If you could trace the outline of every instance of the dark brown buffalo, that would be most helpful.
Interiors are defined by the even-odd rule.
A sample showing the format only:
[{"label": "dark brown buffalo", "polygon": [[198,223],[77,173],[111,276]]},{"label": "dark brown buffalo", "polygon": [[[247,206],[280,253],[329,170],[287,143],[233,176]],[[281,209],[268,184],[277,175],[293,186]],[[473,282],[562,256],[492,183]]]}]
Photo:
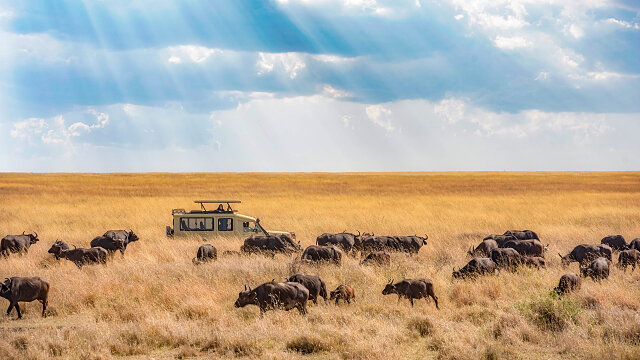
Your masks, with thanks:
[{"label": "dark brown buffalo", "polygon": [[67,243],[62,241],[56,241],[48,251],[48,253],[53,254],[58,261],[60,258],[61,251],[68,250],[69,250],[69,247]]},{"label": "dark brown buffalo", "polygon": [[533,231],[529,230],[508,230],[503,234],[508,236],[512,236],[519,240],[539,239],[538,235]]},{"label": "dark brown buffalo", "polygon": [[626,241],[622,235],[612,235],[604,237],[601,241],[601,244],[607,245],[616,251],[620,251],[625,250],[629,248],[629,243],[628,245]]},{"label": "dark brown buffalo", "polygon": [[110,237],[106,236],[98,236],[93,239],[90,243],[90,247],[100,247],[106,250],[111,256],[115,251],[120,251],[123,256],[126,247],[124,240]]},{"label": "dark brown buffalo", "polygon": [[568,273],[561,276],[558,286],[553,290],[560,295],[568,293],[580,289],[582,281],[578,275],[574,273]]},{"label": "dark brown buffalo", "polygon": [[299,243],[294,243],[292,239],[287,235],[270,235],[266,236],[252,236],[244,240],[244,244],[241,248],[241,251],[248,253],[283,253],[290,254],[302,250],[302,249]]},{"label": "dark brown buffalo", "polygon": [[421,279],[406,279],[394,284],[392,279],[386,285],[382,292],[383,295],[394,294],[398,294],[398,302],[402,297],[409,299],[412,307],[414,304],[414,299],[419,299],[424,298],[428,301],[429,296],[434,300],[436,308],[439,309],[438,303],[438,299],[434,292],[433,282],[429,279],[423,278]]},{"label": "dark brown buffalo", "polygon": [[514,269],[518,267],[523,261],[523,257],[519,254],[517,250],[510,248],[501,248],[492,250],[490,258],[497,264],[498,268],[505,269]]},{"label": "dark brown buffalo", "polygon": [[391,258],[389,254],[383,251],[378,251],[370,253],[362,260],[361,265],[370,265],[389,266],[390,264]]},{"label": "dark brown buffalo", "polygon": [[544,257],[544,253],[548,246],[543,246],[539,240],[533,239],[527,240],[513,240],[509,241],[504,244],[503,248],[512,248],[518,251],[518,253],[524,256]]},{"label": "dark brown buffalo", "polygon": [[15,307],[19,320],[22,316],[19,305],[19,302],[31,302],[37,300],[43,304],[42,315],[44,318],[47,314],[45,313],[48,302],[49,283],[43,280],[39,277],[12,277],[6,279],[0,286],[0,296],[8,300],[10,304],[7,310],[7,315],[9,315],[12,309]]},{"label": "dark brown buffalo", "polygon": [[557,254],[560,256],[562,265],[563,267],[567,267],[571,262],[577,262],[581,265],[591,261],[596,258],[602,256],[612,261],[612,249],[607,245],[596,245],[582,244],[575,247],[568,255],[564,256]]},{"label": "dark brown buffalo", "polygon": [[110,230],[106,231],[103,235],[104,236],[110,237],[114,239],[119,239],[124,241],[124,249],[125,247],[125,250],[129,243],[135,242],[139,240],[139,237],[135,234],[133,230],[130,229],[129,231],[123,230]]},{"label": "dark brown buffalo", "polygon": [[587,266],[581,266],[580,269],[582,278],[587,276],[591,277],[594,281],[608,278],[609,274],[609,265],[610,261],[604,257],[600,257],[595,259]]},{"label": "dark brown buffalo", "polygon": [[353,288],[349,285],[341,284],[335,290],[330,292],[330,300],[335,300],[335,304],[338,305],[340,299],[341,299],[350,305],[351,300],[355,299],[355,293]]},{"label": "dark brown buffalo", "polygon": [[498,247],[503,247],[504,243],[511,240],[518,240],[515,236],[509,235],[491,234],[486,237],[482,240],[495,240],[498,245]]},{"label": "dark brown buffalo", "polygon": [[74,244],[74,249],[67,250],[63,250],[66,244],[62,241],[56,241],[48,252],[55,254],[57,258],[64,258],[72,262],[80,268],[85,265],[100,263],[106,264],[108,253],[103,247],[93,247],[88,249],[84,248],[77,248]]},{"label": "dark brown buffalo", "polygon": [[197,265],[208,261],[217,259],[217,249],[213,245],[209,244],[203,244],[198,248],[196,257],[192,259],[192,262]]},{"label": "dark brown buffalo", "polygon": [[327,299],[327,291],[325,282],[317,275],[294,274],[286,280],[289,282],[294,282],[299,283],[306,287],[309,292],[308,300],[314,302],[312,303],[317,304],[318,298],[322,297],[326,303]]},{"label": "dark brown buffalo", "polygon": [[305,249],[301,257],[301,260],[311,262],[332,262],[340,265],[342,258],[342,251],[338,247],[331,245],[327,246],[323,246],[311,245]]},{"label": "dark brown buffalo", "polygon": [[316,241],[316,245],[322,246],[333,245],[338,247],[342,249],[347,254],[354,250],[354,246],[361,235],[359,231],[357,235],[350,233],[344,232],[335,234],[329,233],[325,233],[317,237]]},{"label": "dark brown buffalo", "polygon": [[422,246],[426,245],[427,243],[428,236],[422,237],[414,235],[415,236],[367,236],[363,235],[361,239],[361,250],[366,253],[376,251],[385,251],[406,252],[412,255],[418,253]]},{"label": "dark brown buffalo", "polygon": [[496,264],[492,259],[488,258],[477,258],[472,259],[462,268],[458,270],[453,269],[453,273],[452,274],[453,278],[471,278],[476,277],[480,275],[491,274],[498,274],[498,268]]},{"label": "dark brown buffalo", "polygon": [[629,245],[629,249],[635,249],[640,251],[640,238],[635,238],[635,239],[631,241]]},{"label": "dark brown buffalo", "polygon": [[238,308],[248,305],[255,305],[259,307],[261,315],[268,310],[282,309],[287,311],[296,308],[303,314],[307,313],[306,303],[309,297],[309,292],[307,288],[301,284],[294,282],[278,282],[272,281],[260,285],[254,289],[245,285],[245,290],[240,292],[234,306]]},{"label": "dark brown buffalo", "polygon": [[537,268],[546,268],[546,260],[542,257],[524,257],[523,260],[523,264],[528,267]]},{"label": "dark brown buffalo", "polygon": [[39,241],[37,233],[31,234],[26,234],[24,233],[20,235],[8,235],[0,240],[0,252],[3,256],[8,257],[10,253],[28,253],[29,247]]},{"label": "dark brown buffalo", "polygon": [[473,257],[490,256],[491,251],[500,247],[496,241],[497,240],[490,239],[486,239],[481,242],[475,249],[471,248],[467,253]]},{"label": "dark brown buffalo", "polygon": [[636,266],[640,260],[640,251],[633,249],[624,250],[619,253],[618,262],[618,266],[626,272],[627,266],[631,265],[634,272]]}]

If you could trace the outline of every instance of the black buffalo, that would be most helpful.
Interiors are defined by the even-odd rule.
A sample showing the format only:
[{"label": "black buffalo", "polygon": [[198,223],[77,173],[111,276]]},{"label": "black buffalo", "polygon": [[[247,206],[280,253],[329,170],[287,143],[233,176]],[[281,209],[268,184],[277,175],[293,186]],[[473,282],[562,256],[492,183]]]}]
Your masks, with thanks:
[{"label": "black buffalo", "polygon": [[635,238],[635,239],[631,241],[629,245],[629,249],[635,249],[640,251],[640,238]]},{"label": "black buffalo", "polygon": [[480,275],[491,274],[497,274],[498,270],[497,264],[490,258],[473,258],[462,268],[458,270],[453,269],[453,273],[452,274],[453,278],[470,278],[475,277]]},{"label": "black buffalo", "polygon": [[513,240],[509,241],[504,244],[503,248],[511,248],[517,250],[520,255],[527,256],[540,257],[544,257],[544,253],[548,246],[543,246],[539,240],[533,239],[527,240]]},{"label": "black buffalo", "polygon": [[519,240],[539,239],[538,235],[533,231],[529,230],[508,230],[503,234],[507,236],[512,236]]},{"label": "black buffalo", "polygon": [[119,239],[124,241],[124,249],[125,247],[125,250],[129,243],[135,242],[139,240],[139,237],[135,234],[133,230],[125,231],[127,230],[108,230],[102,235],[105,236],[110,237],[114,239]]},{"label": "black buffalo", "polygon": [[582,265],[598,257],[602,256],[606,258],[610,261],[612,260],[612,249],[607,245],[596,245],[582,244],[576,246],[570,253],[565,256],[558,254],[560,256],[562,265],[564,267],[568,266],[572,262],[577,262]]},{"label": "black buffalo", "polygon": [[490,254],[493,249],[497,249],[499,246],[495,239],[485,239],[474,249],[475,248],[470,248],[469,252],[467,253],[473,257],[486,256],[490,256]]},{"label": "black buffalo", "polygon": [[100,247],[108,251],[111,256],[115,251],[120,251],[123,256],[126,248],[125,240],[117,238],[113,238],[108,236],[98,236],[93,239],[90,243],[90,247]]},{"label": "black buffalo", "polygon": [[314,304],[317,304],[318,298],[322,297],[326,303],[327,299],[327,291],[325,282],[317,275],[294,274],[286,280],[289,282],[294,282],[299,283],[306,287],[309,292],[308,300],[313,301]]},{"label": "black buffalo", "polygon": [[514,269],[518,267],[523,261],[523,257],[519,254],[517,250],[510,248],[501,248],[492,250],[490,258],[497,264],[498,268],[503,268]]},{"label": "black buffalo", "polygon": [[77,248],[74,244],[74,249],[62,250],[66,245],[66,243],[62,241],[56,241],[48,252],[55,254],[57,258],[64,258],[72,262],[80,268],[85,265],[100,263],[105,264],[107,260],[108,252],[104,248],[98,247],[93,247],[88,249],[84,248]]},{"label": "black buffalo", "polygon": [[582,282],[581,278],[577,274],[573,273],[568,273],[561,276],[558,286],[553,290],[560,295],[580,289]]},{"label": "black buffalo", "polygon": [[598,257],[591,262],[588,266],[580,266],[581,275],[585,277],[590,276],[594,281],[608,278],[609,274],[609,265],[610,261],[603,257]]},{"label": "black buffalo", "polygon": [[342,258],[342,251],[337,247],[332,245],[326,246],[311,245],[305,249],[301,257],[301,260],[311,262],[332,262],[340,265]]},{"label": "black buffalo", "polygon": [[0,242],[0,252],[3,256],[8,257],[10,253],[28,253],[29,247],[39,241],[37,233],[31,234],[26,234],[24,233],[20,235],[8,235],[3,238]]},{"label": "black buffalo", "polygon": [[388,282],[382,292],[383,295],[396,294],[398,295],[398,303],[402,297],[409,299],[412,307],[414,304],[414,299],[419,299],[424,298],[428,301],[429,296],[434,300],[436,308],[439,309],[437,296],[435,295],[433,283],[430,279],[423,278],[421,279],[406,279],[394,284],[392,279]]},{"label": "black buffalo", "polygon": [[302,249],[299,243],[295,243],[288,235],[269,235],[267,236],[252,236],[246,239],[245,240],[243,245],[240,250],[247,253],[285,253],[290,254],[302,250]]},{"label": "black buffalo", "polygon": [[367,236],[363,235],[359,242],[361,242],[360,246],[361,250],[365,253],[376,251],[383,251],[406,252],[412,255],[418,253],[422,246],[427,244],[428,235],[424,237],[416,236]]},{"label": "black buffalo", "polygon": [[546,268],[546,260],[542,257],[524,257],[523,260],[523,264],[528,267],[537,268]]},{"label": "black buffalo", "polygon": [[620,251],[625,250],[629,248],[629,243],[628,245],[626,241],[622,235],[612,235],[604,237],[601,241],[601,244],[607,245],[616,251]]},{"label": "black buffalo", "polygon": [[511,235],[491,234],[486,237],[482,240],[495,240],[498,245],[498,247],[503,247],[503,246],[507,241],[514,240],[518,240],[515,236]]},{"label": "black buffalo", "polygon": [[213,245],[209,244],[203,244],[198,248],[196,257],[192,259],[192,262],[197,265],[208,261],[217,259],[217,249]]},{"label": "black buffalo", "polygon": [[370,265],[389,266],[391,259],[390,254],[383,251],[378,251],[370,253],[362,260],[361,265]]},{"label": "black buffalo", "polygon": [[306,303],[309,297],[309,292],[307,288],[301,284],[294,282],[278,282],[272,281],[260,285],[254,289],[245,285],[245,290],[240,292],[237,300],[234,305],[236,307],[243,307],[247,305],[255,305],[259,307],[261,315],[268,310],[283,309],[288,311],[296,307],[302,315],[307,313]]},{"label": "black buffalo", "polygon": [[640,260],[640,251],[633,249],[627,249],[629,250],[624,250],[619,253],[618,260],[618,266],[626,271],[627,266],[631,265],[634,272],[636,266]]},{"label": "black buffalo", "polygon": [[67,250],[69,250],[69,247],[67,243],[62,241],[56,241],[48,251],[48,253],[53,254],[58,261],[61,257],[61,252]]},{"label": "black buffalo", "polygon": [[349,253],[355,249],[356,242],[358,242],[361,235],[359,231],[357,235],[352,233],[348,233],[343,231],[342,233],[325,233],[317,237],[316,241],[316,245],[322,246],[333,245],[341,248],[345,253]]},{"label": "black buffalo", "polygon": [[12,277],[6,279],[0,286],[0,296],[8,300],[10,304],[7,310],[7,315],[9,315],[12,309],[15,307],[19,320],[22,316],[19,305],[19,302],[31,302],[37,300],[41,302],[43,306],[42,313],[42,317],[46,316],[45,312],[48,302],[49,283],[38,277]]}]

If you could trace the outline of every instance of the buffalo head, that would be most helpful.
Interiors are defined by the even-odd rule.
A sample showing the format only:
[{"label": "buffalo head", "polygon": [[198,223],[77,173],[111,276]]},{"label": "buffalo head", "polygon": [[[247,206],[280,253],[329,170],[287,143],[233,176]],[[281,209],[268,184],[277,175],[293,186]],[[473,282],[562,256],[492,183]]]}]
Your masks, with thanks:
[{"label": "buffalo head", "polygon": [[252,290],[250,286],[245,285],[244,291],[241,291],[238,296],[238,298],[234,304],[235,307],[238,308],[243,307],[247,305],[253,304],[257,304],[257,294],[256,292]]},{"label": "buffalo head", "polygon": [[[30,240],[30,244],[32,244],[32,245],[39,241],[37,232],[33,232],[36,234],[28,234]],[[24,232],[23,233],[24,235]]]},{"label": "buffalo head", "polygon": [[129,229],[131,230],[127,233],[127,236],[128,242],[132,242],[140,240],[139,239],[139,237],[135,234],[133,230]]},{"label": "buffalo head", "polygon": [[11,280],[10,278],[6,278],[4,282],[0,284],[0,296],[3,296],[8,293],[11,287]]},{"label": "buffalo head", "polygon": [[393,279],[391,279],[386,285],[382,292],[383,296],[384,295],[392,294],[397,292],[395,285],[393,283]]},{"label": "buffalo head", "polygon": [[557,254],[560,256],[561,260],[562,267],[565,268],[571,263],[571,260],[567,254],[567,256],[563,256],[559,253]]}]

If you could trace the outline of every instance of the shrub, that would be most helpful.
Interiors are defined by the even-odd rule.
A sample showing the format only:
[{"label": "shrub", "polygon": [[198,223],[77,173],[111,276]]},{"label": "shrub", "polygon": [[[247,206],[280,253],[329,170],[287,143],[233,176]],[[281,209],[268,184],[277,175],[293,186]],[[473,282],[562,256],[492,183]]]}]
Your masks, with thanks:
[{"label": "shrub", "polygon": [[560,298],[555,292],[550,292],[548,295],[539,297],[534,299],[516,304],[516,308],[536,324],[540,328],[544,330],[549,330],[554,332],[563,331],[571,323],[577,323],[577,318],[582,310],[578,301],[569,297]]},{"label": "shrub", "polygon": [[292,340],[287,343],[287,350],[294,351],[303,354],[310,354],[329,350],[328,349],[328,346],[318,338],[311,338],[306,336],[302,336]]}]

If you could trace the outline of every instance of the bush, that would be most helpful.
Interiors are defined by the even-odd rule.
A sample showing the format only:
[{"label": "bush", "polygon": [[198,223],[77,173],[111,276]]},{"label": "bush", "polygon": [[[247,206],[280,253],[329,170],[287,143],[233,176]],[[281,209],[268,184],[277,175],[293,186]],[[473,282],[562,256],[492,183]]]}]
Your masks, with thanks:
[{"label": "bush", "polygon": [[306,336],[302,336],[292,340],[287,343],[287,350],[294,351],[303,354],[310,354],[329,350],[328,349],[328,346],[318,338],[311,338]]},{"label": "bush", "polygon": [[409,321],[407,327],[411,330],[416,331],[421,337],[425,337],[430,335],[433,333],[434,327],[431,321],[428,318],[424,317],[422,318],[415,318]]},{"label": "bush", "polygon": [[516,304],[516,308],[536,324],[540,328],[544,330],[549,330],[554,332],[563,331],[571,323],[577,323],[577,318],[582,310],[580,304],[574,299],[567,297],[560,298],[555,292],[550,292],[549,294],[529,301],[526,301]]}]

